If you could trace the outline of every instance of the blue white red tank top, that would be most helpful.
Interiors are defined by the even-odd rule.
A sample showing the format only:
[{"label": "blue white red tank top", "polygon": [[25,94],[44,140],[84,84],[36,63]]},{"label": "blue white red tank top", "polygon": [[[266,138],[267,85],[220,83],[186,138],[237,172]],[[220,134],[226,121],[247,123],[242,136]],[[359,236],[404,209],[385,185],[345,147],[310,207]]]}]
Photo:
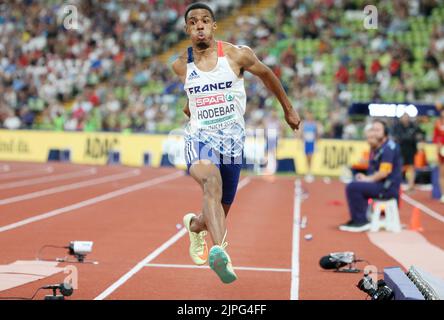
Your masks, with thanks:
[{"label": "blue white red tank top", "polygon": [[184,88],[187,94],[188,98],[190,114],[190,121],[185,130],[186,134],[185,137],[186,141],[193,140],[201,141],[222,154],[235,157],[241,155],[245,139],[245,127],[244,116],[246,105],[246,95],[243,78],[239,78],[231,68],[222,48],[222,42],[217,41],[218,53],[218,60],[214,69],[207,72],[198,69],[194,63],[192,47],[188,48],[188,55],[187,70]]}]

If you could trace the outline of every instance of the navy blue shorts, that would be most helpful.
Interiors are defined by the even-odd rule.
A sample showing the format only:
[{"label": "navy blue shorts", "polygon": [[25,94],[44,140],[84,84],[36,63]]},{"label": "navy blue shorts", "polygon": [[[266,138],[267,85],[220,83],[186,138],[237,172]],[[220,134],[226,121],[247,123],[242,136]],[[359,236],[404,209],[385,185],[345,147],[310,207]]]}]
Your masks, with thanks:
[{"label": "navy blue shorts", "polygon": [[185,144],[185,156],[188,174],[192,164],[199,160],[204,160],[202,159],[210,160],[213,164],[217,166],[220,172],[222,180],[222,203],[229,205],[233,203],[236,193],[242,166],[242,155],[235,157],[224,156],[217,151],[199,141],[187,141]]}]

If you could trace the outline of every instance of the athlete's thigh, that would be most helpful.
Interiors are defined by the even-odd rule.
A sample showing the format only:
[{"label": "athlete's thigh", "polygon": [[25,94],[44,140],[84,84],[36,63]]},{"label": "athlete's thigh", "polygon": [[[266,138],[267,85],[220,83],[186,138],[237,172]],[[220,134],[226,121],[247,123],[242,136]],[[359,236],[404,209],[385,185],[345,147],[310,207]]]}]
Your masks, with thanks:
[{"label": "athlete's thigh", "polygon": [[215,177],[218,183],[222,184],[222,182],[219,168],[220,166],[219,155],[210,147],[199,141],[187,141],[185,144],[185,158],[186,160],[188,173],[202,186],[204,181],[210,177]]},{"label": "athlete's thigh", "polygon": [[216,179],[218,185],[222,186],[222,180],[219,168],[215,164],[209,160],[204,159],[202,160],[198,160],[191,165],[189,171],[191,176],[202,186],[208,178],[212,177]]}]

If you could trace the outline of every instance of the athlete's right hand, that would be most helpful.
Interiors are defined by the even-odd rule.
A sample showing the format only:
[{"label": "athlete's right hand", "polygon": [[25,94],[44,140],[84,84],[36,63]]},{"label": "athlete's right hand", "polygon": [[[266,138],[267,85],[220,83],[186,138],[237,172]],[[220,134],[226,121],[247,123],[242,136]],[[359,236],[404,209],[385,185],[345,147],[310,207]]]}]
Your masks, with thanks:
[{"label": "athlete's right hand", "polygon": [[293,110],[290,111],[285,114],[285,119],[287,123],[294,131],[298,130],[301,122],[301,120],[297,112]]}]

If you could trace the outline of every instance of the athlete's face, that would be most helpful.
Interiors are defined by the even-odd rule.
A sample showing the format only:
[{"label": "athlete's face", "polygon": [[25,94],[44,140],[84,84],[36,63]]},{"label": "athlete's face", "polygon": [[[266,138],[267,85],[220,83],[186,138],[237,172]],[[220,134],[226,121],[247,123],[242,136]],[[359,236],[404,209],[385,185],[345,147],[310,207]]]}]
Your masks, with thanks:
[{"label": "athlete's face", "polygon": [[216,29],[216,22],[213,20],[209,11],[204,9],[194,9],[189,12],[187,18],[185,29],[186,33],[190,36],[191,41],[199,47],[205,48],[209,47],[210,43],[213,38],[213,34]]}]

